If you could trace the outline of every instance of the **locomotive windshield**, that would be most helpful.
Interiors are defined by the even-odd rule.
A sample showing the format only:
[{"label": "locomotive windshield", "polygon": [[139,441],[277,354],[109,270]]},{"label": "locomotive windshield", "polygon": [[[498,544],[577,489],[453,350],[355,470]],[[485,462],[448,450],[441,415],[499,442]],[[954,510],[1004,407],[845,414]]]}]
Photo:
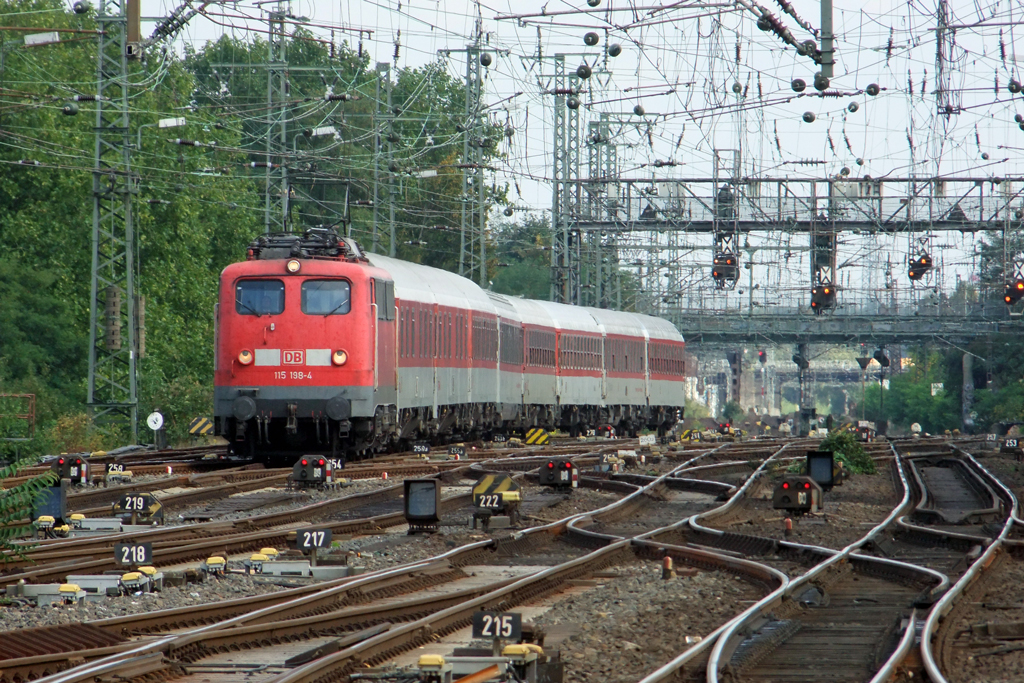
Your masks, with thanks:
[{"label": "locomotive windshield", "polygon": [[347,314],[350,310],[350,284],[343,280],[308,280],[302,283],[301,298],[302,311],[309,315],[324,315]]},{"label": "locomotive windshield", "polygon": [[252,280],[240,280],[236,285],[236,312],[242,315],[254,315],[258,317],[264,315],[275,315],[283,313],[285,300],[284,294],[285,290],[283,281],[279,280],[266,279]]}]

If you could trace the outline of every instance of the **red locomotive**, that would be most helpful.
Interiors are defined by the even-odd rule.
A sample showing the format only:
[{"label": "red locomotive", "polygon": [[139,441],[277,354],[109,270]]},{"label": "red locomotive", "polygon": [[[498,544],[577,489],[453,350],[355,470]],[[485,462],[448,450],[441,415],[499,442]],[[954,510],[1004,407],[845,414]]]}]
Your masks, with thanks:
[{"label": "red locomotive", "polygon": [[563,429],[573,435],[600,425],[613,424],[621,435],[646,427],[664,434],[683,414],[684,339],[670,323],[656,317],[508,297],[483,290],[472,282],[447,271],[362,252],[354,242],[328,230],[313,229],[301,234],[262,235],[249,246],[246,261],[229,266],[222,272],[216,317],[215,402],[216,431],[233,442],[235,453],[274,461],[298,453],[329,453],[340,460],[395,447],[419,439],[473,438],[489,434],[520,432],[534,426]]}]

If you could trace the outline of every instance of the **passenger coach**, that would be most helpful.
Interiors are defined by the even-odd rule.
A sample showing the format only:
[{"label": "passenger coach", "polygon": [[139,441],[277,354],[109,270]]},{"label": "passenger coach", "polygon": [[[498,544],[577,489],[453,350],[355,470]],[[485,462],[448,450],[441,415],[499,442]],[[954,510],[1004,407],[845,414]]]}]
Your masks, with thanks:
[{"label": "passenger coach", "polygon": [[669,322],[650,316],[521,299],[487,292],[470,281],[447,271],[362,252],[355,243],[323,229],[304,233],[261,236],[248,247],[246,261],[229,266],[222,272],[216,317],[215,362],[215,411],[217,432],[232,441],[236,452],[269,459],[314,452],[350,457],[420,439],[473,438],[493,433],[514,433],[536,426],[563,429],[573,434],[608,423],[626,435],[643,428],[665,432],[683,415],[684,339]]}]

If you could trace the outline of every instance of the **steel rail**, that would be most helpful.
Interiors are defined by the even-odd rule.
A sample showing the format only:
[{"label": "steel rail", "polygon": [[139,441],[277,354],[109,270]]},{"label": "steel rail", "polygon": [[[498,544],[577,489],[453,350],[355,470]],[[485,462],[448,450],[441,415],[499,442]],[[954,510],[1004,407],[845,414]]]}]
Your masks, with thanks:
[{"label": "steel rail", "polygon": [[935,659],[932,641],[941,619],[950,612],[964,592],[989,566],[1005,542],[1014,524],[1020,524],[1018,500],[1011,490],[993,475],[970,454],[961,448],[954,446],[954,450],[958,451],[1002,491],[1005,497],[1011,504],[1011,509],[999,535],[954,585],[930,610],[922,630],[920,650],[923,664],[932,683],[948,683]]},{"label": "steel rail", "polygon": [[[324,595],[314,594],[302,596],[294,600],[269,606],[206,626],[169,636],[164,636],[135,647],[42,679],[50,683],[77,681],[84,683],[98,676],[118,670],[119,662],[127,661],[132,664],[139,657],[146,657],[163,652],[183,638],[241,626],[278,615],[299,612],[309,608],[310,603],[324,600]],[[494,545],[496,541],[488,540],[460,547],[426,560],[368,574],[343,582],[332,590],[336,592],[357,589],[371,581],[378,582],[393,577],[403,577],[414,571],[420,571],[440,561],[449,561]],[[561,520],[526,530],[511,537],[512,543],[533,534],[557,533],[564,530],[570,519],[583,513],[577,513]],[[129,617],[108,620],[112,622],[122,622]],[[71,653],[61,653],[58,658],[66,659]],[[621,501],[617,501],[609,505],[616,505]],[[168,610],[176,613],[182,610]],[[631,494],[639,493],[639,488]]]},{"label": "steel rail", "polygon": [[[901,501],[886,518],[861,538],[825,560],[771,595],[754,605],[741,615],[728,624],[716,640],[707,664],[706,673],[708,683],[718,683],[718,674],[725,649],[732,641],[735,646],[736,634],[740,627],[767,612],[769,608],[779,605],[787,597],[792,595],[800,588],[833,566],[849,560],[854,551],[870,541],[876,534],[880,533],[913,504],[908,480],[902,462],[891,444],[904,494]],[[899,567],[908,571],[920,572],[941,580],[941,574],[911,565],[887,559],[883,564]],[[865,556],[858,556],[857,560],[866,561],[878,559]],[[649,681],[645,679],[640,683],[654,683],[655,679]]]}]

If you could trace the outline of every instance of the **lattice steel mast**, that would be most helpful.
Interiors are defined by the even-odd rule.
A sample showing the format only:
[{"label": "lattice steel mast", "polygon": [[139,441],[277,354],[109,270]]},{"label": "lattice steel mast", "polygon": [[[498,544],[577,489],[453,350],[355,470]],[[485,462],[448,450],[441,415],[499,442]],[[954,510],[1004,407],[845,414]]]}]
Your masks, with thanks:
[{"label": "lattice steel mast", "polygon": [[[132,211],[132,197],[139,189],[130,167],[131,137],[129,131],[128,70],[128,0],[99,0],[97,9],[98,55],[93,185],[92,270],[90,300],[90,335],[87,401],[94,426],[106,427],[126,424],[137,441],[138,394],[137,387],[138,338],[136,249]],[[127,330],[127,340],[123,339],[123,330]]]}]

